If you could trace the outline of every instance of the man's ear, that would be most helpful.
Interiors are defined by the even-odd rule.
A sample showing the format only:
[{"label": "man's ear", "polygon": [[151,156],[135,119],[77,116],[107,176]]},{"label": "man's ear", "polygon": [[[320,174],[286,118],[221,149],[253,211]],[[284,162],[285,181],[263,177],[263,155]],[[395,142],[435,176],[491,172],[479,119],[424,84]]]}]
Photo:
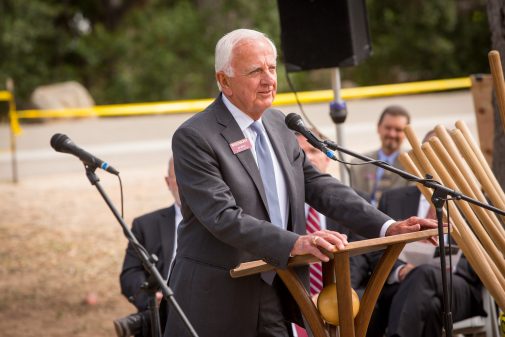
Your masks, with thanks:
[{"label": "man's ear", "polygon": [[229,84],[229,77],[224,74],[224,72],[219,72],[217,73],[216,74],[216,79],[220,86],[222,92],[228,96],[231,96],[232,92],[232,91]]}]

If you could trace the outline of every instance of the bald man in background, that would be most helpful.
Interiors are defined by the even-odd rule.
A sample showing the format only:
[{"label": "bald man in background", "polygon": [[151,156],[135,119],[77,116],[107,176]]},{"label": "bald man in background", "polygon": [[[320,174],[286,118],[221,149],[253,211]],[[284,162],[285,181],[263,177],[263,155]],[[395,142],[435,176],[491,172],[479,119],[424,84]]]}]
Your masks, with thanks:
[{"label": "bald man in background", "polygon": [[[134,219],[131,230],[139,242],[151,254],[155,254],[158,258],[156,267],[162,276],[167,280],[175,254],[177,243],[176,238],[178,224],[182,219],[180,208],[180,199],[175,174],[173,158],[169,158],[168,174],[165,178],[165,182],[174,200],[174,204],[169,207],[150,212]],[[114,326],[118,337],[125,337],[133,335],[137,337],[151,337],[151,329],[150,313],[148,309],[148,293],[140,288],[147,280],[149,276],[130,242],[127,248],[120,279],[122,294],[137,307],[138,313],[114,320]],[[162,302],[160,316],[162,330],[167,316],[164,310],[164,303]],[[162,294],[159,290],[156,295],[159,302],[162,298]]]}]

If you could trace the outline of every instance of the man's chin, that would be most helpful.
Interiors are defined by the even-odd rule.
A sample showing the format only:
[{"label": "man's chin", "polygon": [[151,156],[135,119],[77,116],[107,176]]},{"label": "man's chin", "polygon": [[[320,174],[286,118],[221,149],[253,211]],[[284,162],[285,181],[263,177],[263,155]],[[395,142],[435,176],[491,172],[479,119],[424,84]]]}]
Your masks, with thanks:
[{"label": "man's chin", "polygon": [[392,143],[386,143],[384,147],[387,151],[391,153],[399,150],[400,147],[398,143],[395,142],[394,144]]},{"label": "man's chin", "polygon": [[262,108],[262,110],[265,110],[271,107],[273,103],[274,99],[271,95],[270,97],[266,97],[260,100],[260,104]]}]

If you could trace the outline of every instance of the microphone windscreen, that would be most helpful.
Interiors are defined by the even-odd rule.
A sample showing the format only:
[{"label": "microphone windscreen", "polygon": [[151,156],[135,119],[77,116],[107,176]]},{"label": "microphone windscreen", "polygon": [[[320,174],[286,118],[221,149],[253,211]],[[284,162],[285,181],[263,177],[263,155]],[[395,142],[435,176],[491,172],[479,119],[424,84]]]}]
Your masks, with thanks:
[{"label": "microphone windscreen", "polygon": [[68,140],[70,140],[69,137],[63,134],[58,133],[56,134],[55,134],[51,137],[50,144],[53,149],[59,152],[62,150],[63,146],[67,141]]},{"label": "microphone windscreen", "polygon": [[301,120],[301,118],[298,114],[294,113],[289,113],[285,118],[285,123],[291,130],[298,131]]}]

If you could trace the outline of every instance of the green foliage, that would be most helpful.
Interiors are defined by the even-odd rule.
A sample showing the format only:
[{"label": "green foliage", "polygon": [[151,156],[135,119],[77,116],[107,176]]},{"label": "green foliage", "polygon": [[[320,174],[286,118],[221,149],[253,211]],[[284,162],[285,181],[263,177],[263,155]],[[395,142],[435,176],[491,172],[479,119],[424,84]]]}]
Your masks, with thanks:
[{"label": "green foliage", "polygon": [[58,59],[60,50],[57,46],[59,42],[57,28],[54,24],[54,20],[61,8],[41,1],[28,2],[11,0],[0,3],[0,13],[2,13],[2,20],[0,20],[0,83],[4,84],[8,76],[15,79],[16,83],[24,83],[18,87],[20,96],[25,96],[29,94],[31,89],[55,78],[51,65]]},{"label": "green foliage", "polygon": [[359,84],[377,84],[453,77],[488,71],[487,58],[490,42],[490,37],[485,9],[485,0],[461,1],[434,0],[422,1],[368,0],[367,5],[372,41],[373,55],[357,67],[345,70],[344,78],[350,79]]},{"label": "green foliage", "polygon": [[[39,85],[71,80],[79,81],[88,88],[98,104],[104,104],[198,98],[215,96],[217,92],[213,71],[215,42],[226,32],[240,27],[257,29],[266,33],[280,46],[280,28],[276,1],[226,0],[203,1],[191,0],[122,0],[76,0],[72,1],[40,0],[21,1],[3,0],[0,4],[0,51],[0,89],[8,76],[16,82],[16,95],[20,109],[28,106],[30,93]],[[472,73],[488,71],[486,55],[489,49],[489,35],[485,10],[485,0],[416,0],[404,2],[393,0],[367,0],[374,55],[356,67],[344,69],[342,78],[361,85],[462,76]],[[291,74],[295,87],[300,90],[331,88],[330,70],[321,70]],[[279,91],[288,91],[282,65],[279,66]]]},{"label": "green foliage", "polygon": [[[87,83],[97,101],[102,102],[121,102],[167,100],[201,96],[209,92],[213,77],[212,68],[212,49],[210,43],[202,38],[205,28],[198,14],[189,2],[183,1],[176,4],[172,7],[154,6],[132,12],[126,16],[115,32],[110,32],[102,25],[96,25],[94,32],[81,41],[79,47],[89,67],[87,73],[95,76],[87,78]],[[95,55],[95,51],[103,51],[104,54]]]}]

